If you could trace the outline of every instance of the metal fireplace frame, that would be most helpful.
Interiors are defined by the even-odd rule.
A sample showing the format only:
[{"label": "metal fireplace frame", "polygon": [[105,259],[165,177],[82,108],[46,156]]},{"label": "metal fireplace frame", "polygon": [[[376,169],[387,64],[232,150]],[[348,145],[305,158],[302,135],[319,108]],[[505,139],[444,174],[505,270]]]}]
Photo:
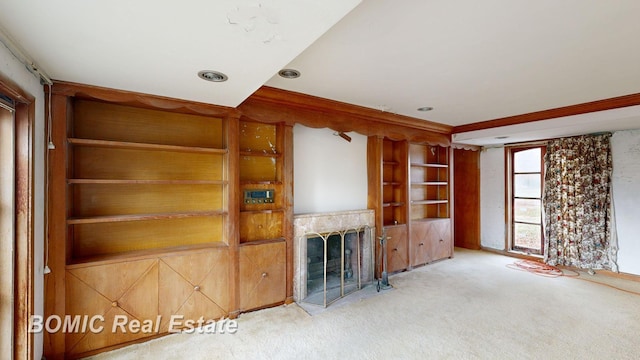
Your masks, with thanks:
[{"label": "metal fireplace frame", "polygon": [[[310,238],[320,238],[323,242],[323,303],[319,304],[305,300],[310,296],[306,287],[305,296],[300,300],[306,303],[326,307],[332,303],[356,291],[362,289],[362,274],[361,253],[362,255],[361,243],[375,235],[371,232],[375,229],[367,225],[356,227],[352,227],[347,229],[337,230],[319,233],[320,232],[309,232],[304,235],[306,242]],[[340,235],[340,295],[334,299],[327,301],[327,293],[328,295],[327,282],[328,242],[330,237],[334,235]],[[357,276],[357,288],[345,294],[345,236],[352,233],[355,234],[355,243],[356,253],[351,256],[356,256],[357,266],[352,276]],[[308,267],[306,270],[305,281],[308,281]],[[305,250],[308,252],[308,242]],[[367,238],[367,230],[370,233]]]}]

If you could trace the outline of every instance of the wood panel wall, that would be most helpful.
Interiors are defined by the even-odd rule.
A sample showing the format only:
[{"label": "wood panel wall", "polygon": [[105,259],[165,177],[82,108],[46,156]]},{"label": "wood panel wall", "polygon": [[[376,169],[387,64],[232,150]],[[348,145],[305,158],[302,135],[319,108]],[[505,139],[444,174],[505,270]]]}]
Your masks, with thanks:
[{"label": "wood panel wall", "polygon": [[480,249],[480,152],[472,150],[454,149],[454,192],[455,196],[454,201],[454,246],[471,249]]}]

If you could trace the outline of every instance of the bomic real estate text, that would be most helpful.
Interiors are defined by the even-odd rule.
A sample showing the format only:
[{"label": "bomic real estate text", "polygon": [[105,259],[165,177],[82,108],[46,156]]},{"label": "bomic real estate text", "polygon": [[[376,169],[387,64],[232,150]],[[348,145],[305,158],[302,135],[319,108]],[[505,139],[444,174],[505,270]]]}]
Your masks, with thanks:
[{"label": "bomic real estate text", "polygon": [[[66,315],[62,316],[52,315],[45,318],[40,315],[34,315],[30,318],[29,331],[33,333],[40,333],[44,331],[51,333],[101,333],[108,330],[112,333],[155,334],[160,333],[160,327],[163,316],[159,315],[154,319],[139,320],[135,318],[131,319],[126,315],[115,315],[109,329],[103,315]],[[235,334],[238,330],[237,320],[222,318],[218,320],[200,318],[196,319],[185,319],[183,315],[172,315],[168,322],[168,333],[227,334]]]}]

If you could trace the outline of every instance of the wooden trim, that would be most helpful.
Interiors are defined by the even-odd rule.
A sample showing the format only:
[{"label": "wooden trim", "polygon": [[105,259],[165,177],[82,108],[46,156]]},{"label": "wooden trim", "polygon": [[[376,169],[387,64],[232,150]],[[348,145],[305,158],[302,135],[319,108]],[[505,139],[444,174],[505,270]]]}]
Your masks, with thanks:
[{"label": "wooden trim", "polygon": [[600,100],[572,105],[507,117],[484,121],[463,125],[453,127],[452,133],[460,133],[487,129],[492,128],[526,123],[557,118],[562,117],[621,108],[631,106],[640,105],[640,93],[626,95]]},{"label": "wooden trim", "polygon": [[33,221],[34,211],[34,167],[33,144],[35,117],[35,101],[27,104],[21,103],[16,106],[15,119],[15,162],[16,166],[15,189],[16,212],[15,225],[15,250],[14,321],[14,359],[34,359],[34,334],[29,332],[29,319],[34,313],[33,301],[34,297],[34,256],[33,252],[34,240],[34,225]]},{"label": "wooden trim", "polygon": [[451,146],[453,149],[466,150],[479,151],[481,150],[481,146],[472,145],[468,144],[452,143],[451,142]]},{"label": "wooden trim", "polygon": [[367,140],[367,176],[368,188],[367,197],[368,209],[373,209],[375,217],[374,262],[374,277],[379,278],[382,271],[378,259],[378,255],[381,250],[377,239],[382,236],[383,226],[382,182],[383,178],[383,166],[379,165],[383,163],[383,156],[382,152],[383,146],[383,138],[379,136],[369,136]]},{"label": "wooden trim", "polygon": [[156,110],[161,110],[189,114],[221,117],[232,116],[239,116],[237,110],[233,108],[215,105],[160,96],[94,86],[62,81],[54,80],[53,94],[82,99],[104,101],[119,104],[139,107]]},{"label": "wooden trim", "polygon": [[512,216],[511,207],[512,183],[510,154],[510,150],[507,146],[503,148],[504,180],[504,225],[505,229],[504,236],[504,252],[508,251],[511,247],[510,244],[512,241]]},{"label": "wooden trim", "polygon": [[294,202],[293,193],[294,176],[293,163],[293,127],[289,125],[282,125],[278,132],[282,132],[282,148],[281,152],[283,153],[282,166],[283,198],[283,205],[285,212],[283,222],[283,233],[286,243],[286,293],[287,299],[293,299],[293,279],[294,273],[293,263],[294,259],[293,246],[293,240],[294,234],[293,227],[293,206]]},{"label": "wooden trim", "polygon": [[187,153],[225,154],[229,151],[226,149],[222,149],[198,147],[153,144],[145,143],[139,143],[118,141],[98,140],[90,139],[68,138],[67,140],[70,144],[74,145],[105,148],[128,149],[138,150],[157,151],[186,152]]},{"label": "wooden trim", "polygon": [[[47,173],[49,184],[48,201],[48,241],[48,263],[51,273],[45,276],[44,281],[45,294],[44,313],[45,319],[52,315],[65,316],[65,274],[67,251],[66,241],[67,195],[66,170],[67,166],[67,125],[70,114],[69,101],[66,96],[53,94],[51,98],[52,124],[52,139],[57,148],[48,152],[49,175]],[[65,335],[61,332],[51,334],[44,331],[44,352],[48,359],[65,359]]]},{"label": "wooden trim", "polygon": [[1,73],[0,74],[0,92],[7,96],[11,98],[18,103],[23,103],[29,105],[35,102],[35,97],[30,94],[26,92],[16,83],[10,78]]},{"label": "wooden trim", "polygon": [[226,235],[229,246],[229,304],[228,308],[230,312],[229,317],[238,315],[240,307],[240,289],[239,285],[240,277],[240,269],[239,265],[240,253],[240,231],[239,227],[240,217],[240,212],[241,190],[239,184],[240,174],[239,165],[239,152],[240,148],[239,139],[239,125],[240,117],[235,113],[227,117],[226,126],[226,134],[228,154],[226,168],[228,184],[228,196],[226,197],[228,214],[227,229]]},{"label": "wooden trim", "polygon": [[336,131],[347,132],[354,131],[367,136],[380,136],[395,140],[407,140],[414,142],[445,146],[450,146],[452,126],[395,114],[294,92],[263,86],[241,104],[238,108],[244,116],[255,121],[274,123],[284,122],[289,125],[293,125],[297,123],[314,128],[329,128]]},{"label": "wooden trim", "polygon": [[77,258],[65,266],[67,270],[111,264],[149,259],[155,259],[162,257],[188,255],[205,252],[209,252],[213,249],[220,248],[229,248],[228,244],[221,241],[220,242],[200,244],[196,245],[182,246],[158,249],[149,249],[116,254],[104,255],[100,255],[83,258]]},{"label": "wooden trim", "polygon": [[0,92],[16,101],[14,122],[15,126],[15,212],[14,265],[14,297],[13,352],[10,356],[16,359],[34,359],[34,334],[28,332],[30,318],[34,313],[34,256],[33,252],[34,240],[34,150],[35,97],[24,91],[16,82],[0,73]]}]

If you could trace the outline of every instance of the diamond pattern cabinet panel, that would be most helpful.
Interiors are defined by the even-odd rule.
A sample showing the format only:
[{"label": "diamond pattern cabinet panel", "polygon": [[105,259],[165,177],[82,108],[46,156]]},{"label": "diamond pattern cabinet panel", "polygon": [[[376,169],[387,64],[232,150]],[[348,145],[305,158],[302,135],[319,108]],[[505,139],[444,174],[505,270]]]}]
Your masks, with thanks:
[{"label": "diamond pattern cabinet panel", "polygon": [[432,222],[430,221],[414,221],[411,225],[411,265],[416,266],[425,264],[431,261],[430,255],[431,243],[429,236]]},{"label": "diamond pattern cabinet panel", "polygon": [[127,328],[123,331],[118,327],[113,331],[113,323],[116,316],[129,321],[136,320],[142,323],[146,320],[155,321],[158,313],[158,261],[154,259],[76,268],[68,270],[66,276],[66,313],[72,317],[79,315],[90,318],[96,315],[102,316],[105,321],[97,321],[93,324],[97,327],[103,326],[103,331],[94,333],[88,327],[83,331],[66,331],[66,353],[71,356],[155,335],[155,328],[148,331],[132,331]]},{"label": "diamond pattern cabinet panel", "polygon": [[389,226],[385,227],[387,238],[387,264],[388,268],[386,272],[390,273],[405,270],[409,265],[407,230],[407,225],[400,225],[398,226]]},{"label": "diamond pattern cabinet panel", "polygon": [[201,317],[205,320],[216,320],[227,315],[231,307],[229,295],[229,268],[228,251],[225,247],[187,255],[166,256],[159,259],[159,299],[158,306],[161,317],[160,333],[168,332],[171,316],[182,316],[181,324],[186,320],[197,320]]},{"label": "diamond pattern cabinet panel", "polygon": [[431,220],[427,221],[429,224],[428,237],[430,241],[429,258],[433,261],[445,258],[450,258],[453,254],[453,242],[451,230],[451,223],[450,219],[439,219],[437,220]]},{"label": "diamond pattern cabinet panel", "polygon": [[246,310],[258,308],[282,302],[286,299],[286,242],[277,242],[257,245],[245,245],[240,248],[240,259],[239,263],[240,271],[240,306],[241,310]]}]

